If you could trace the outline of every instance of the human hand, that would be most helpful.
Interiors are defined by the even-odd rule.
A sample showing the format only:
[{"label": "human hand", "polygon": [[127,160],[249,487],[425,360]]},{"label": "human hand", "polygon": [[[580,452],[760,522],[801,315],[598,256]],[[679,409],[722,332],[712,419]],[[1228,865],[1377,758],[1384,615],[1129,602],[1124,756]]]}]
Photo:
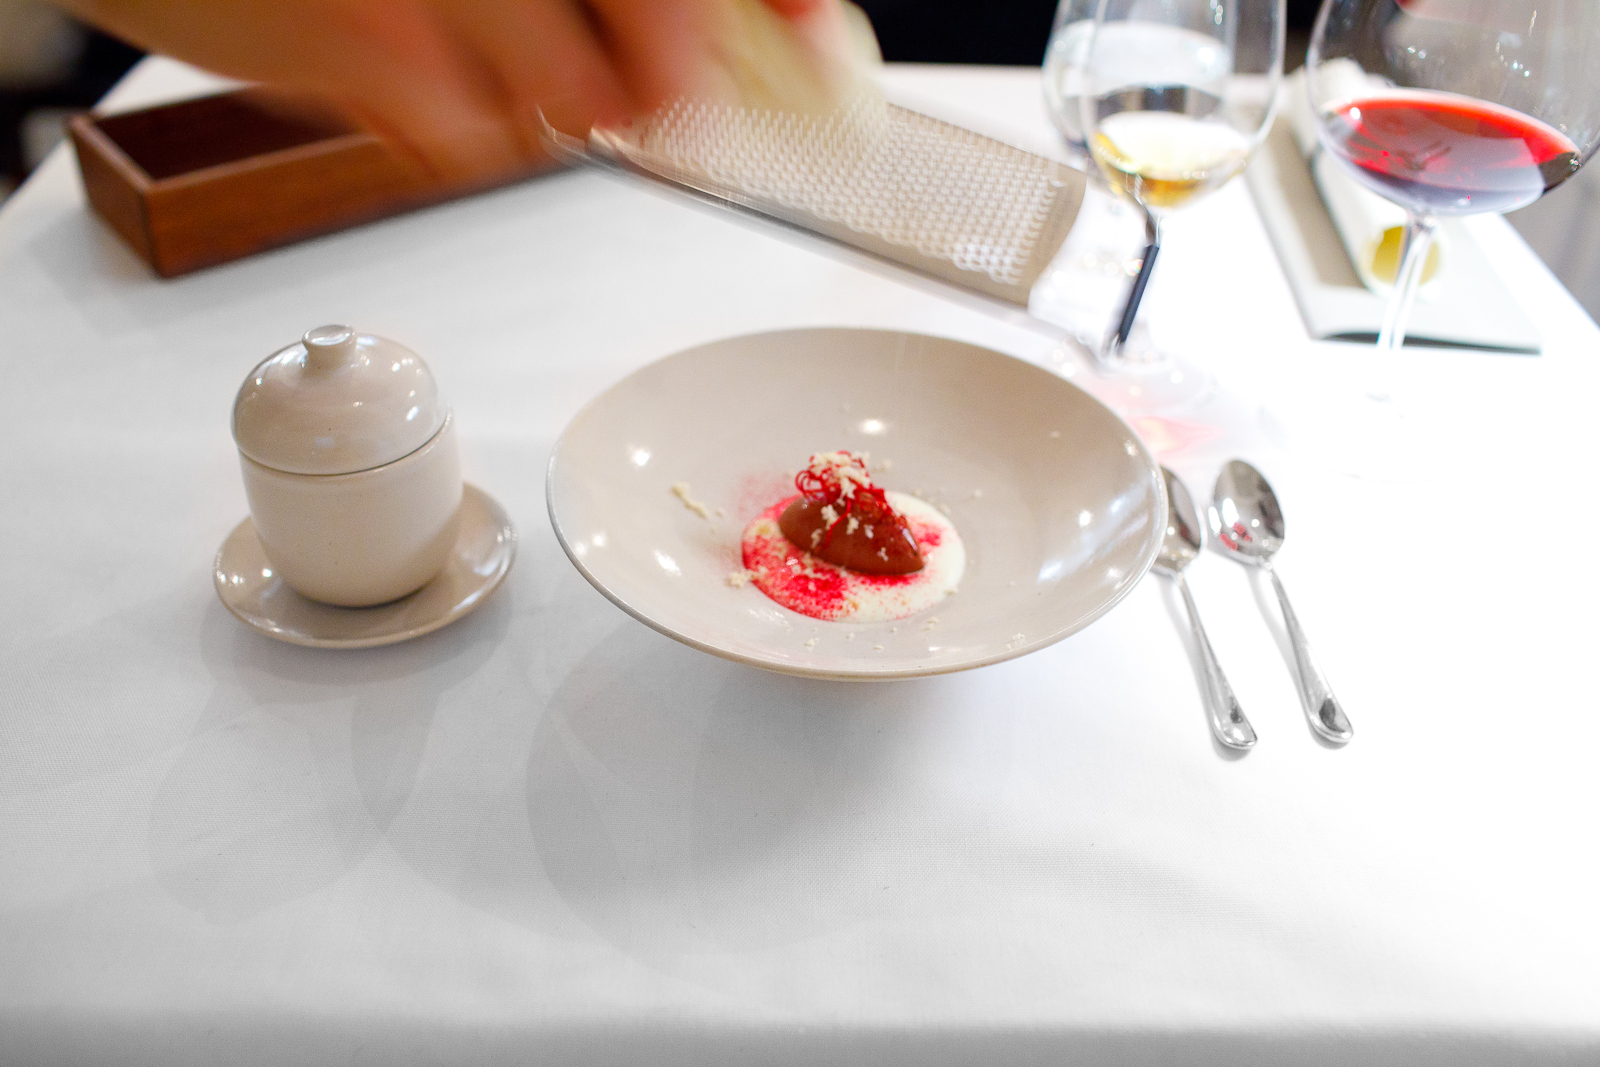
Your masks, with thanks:
[{"label": "human hand", "polygon": [[[576,133],[645,113],[692,85],[718,53],[717,33],[729,0],[60,0],[78,15],[142,47],[194,63],[219,73],[331,100],[437,178],[451,182],[489,181],[528,169],[545,157],[537,142],[541,112],[555,127]],[[764,0],[775,11],[800,25],[826,19],[836,0]]]}]

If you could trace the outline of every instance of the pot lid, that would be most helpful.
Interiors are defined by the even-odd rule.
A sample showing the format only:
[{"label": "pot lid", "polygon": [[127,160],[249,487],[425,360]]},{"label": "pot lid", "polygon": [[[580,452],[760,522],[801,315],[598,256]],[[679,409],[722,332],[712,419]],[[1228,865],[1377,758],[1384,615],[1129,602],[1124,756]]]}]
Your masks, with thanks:
[{"label": "pot lid", "polygon": [[442,428],[448,412],[426,363],[415,352],[384,338],[358,334],[348,326],[330,325],[309,330],[301,341],[278,352],[254,368],[237,395],[232,418],[233,435],[241,452],[262,465],[289,473],[322,475],[350,473],[390,463],[420,448]]}]

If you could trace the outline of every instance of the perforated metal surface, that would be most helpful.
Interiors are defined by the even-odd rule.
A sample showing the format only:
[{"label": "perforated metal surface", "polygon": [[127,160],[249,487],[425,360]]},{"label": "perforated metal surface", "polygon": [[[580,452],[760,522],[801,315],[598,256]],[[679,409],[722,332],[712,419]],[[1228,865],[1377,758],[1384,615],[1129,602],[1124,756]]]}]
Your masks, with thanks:
[{"label": "perforated metal surface", "polygon": [[864,94],[848,109],[826,115],[791,114],[681,101],[623,132],[595,132],[589,148],[630,169],[842,242],[952,283],[1026,308],[1030,291],[1066,237],[1082,199],[1084,177],[1066,165]]}]

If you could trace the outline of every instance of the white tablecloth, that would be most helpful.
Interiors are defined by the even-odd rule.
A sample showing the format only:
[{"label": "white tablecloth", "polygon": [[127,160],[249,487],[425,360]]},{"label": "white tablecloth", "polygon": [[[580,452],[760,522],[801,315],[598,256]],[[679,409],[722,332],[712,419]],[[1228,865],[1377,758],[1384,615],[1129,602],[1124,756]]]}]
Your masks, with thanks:
[{"label": "white tablecloth", "polygon": [[[866,687],[785,679],[703,656],[633,622],[584,583],[557,549],[542,503],[543,467],[558,431],[587,399],[644,362],[721,335],[820,323],[906,328],[959,337],[1061,368],[1054,342],[826,253],[603,175],[567,173],[172,281],[156,281],[85,207],[71,158],[58,152],[0,213],[0,1064],[586,1063],[695,1064],[1567,1064],[1600,1062],[1596,640],[1594,417],[1600,332],[1500,219],[1476,219],[1474,230],[1548,340],[1540,358],[1423,351],[1406,357],[1450,401],[1480,412],[1485,447],[1421,486],[1348,480],[1277,449],[1257,428],[1258,389],[1277,375],[1312,382],[1370,358],[1359,346],[1310,343],[1241,182],[1173,219],[1151,313],[1225,388],[1164,458],[1203,500],[1223,458],[1247,455],[1279,486],[1290,527],[1280,569],[1357,732],[1348,749],[1322,748],[1303,725],[1266,586],[1211,552],[1190,573],[1211,637],[1262,742],[1244,758],[1224,758],[1209,740],[1179,601],[1154,576],[1088,631],[1023,660],[962,675]],[[503,502],[521,529],[520,556],[505,589],[467,621],[414,643],[359,654],[307,651],[263,639],[229,617],[210,590],[210,557],[246,509],[227,423],[233,392],[256,360],[326,320],[401,339],[428,358],[457,412],[468,477]],[[1046,136],[1035,71],[895,68],[897,93],[1001,130]],[[172,64],[148,63],[118,93],[122,103],[190,92],[202,79]]]}]

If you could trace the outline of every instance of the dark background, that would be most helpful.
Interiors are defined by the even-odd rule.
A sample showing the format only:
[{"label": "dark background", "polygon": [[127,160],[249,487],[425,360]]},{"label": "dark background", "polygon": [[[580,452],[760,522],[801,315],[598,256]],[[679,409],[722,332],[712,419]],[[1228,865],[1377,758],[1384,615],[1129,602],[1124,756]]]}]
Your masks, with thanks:
[{"label": "dark background", "polygon": [[[875,25],[887,61],[898,62],[961,63],[1038,66],[1042,61],[1056,5],[1055,0],[858,0]],[[18,184],[37,160],[25,158],[19,131],[29,114],[88,108],[140,57],[138,51],[100,34],[90,34],[75,67],[50,84],[0,90],[0,183]],[[1290,35],[1288,66],[1298,66],[1319,0],[1288,0]]]},{"label": "dark background", "polygon": [[[871,17],[887,61],[1021,65],[1041,65],[1056,6],[1055,0],[855,0]],[[1291,35],[1290,65],[1298,65],[1320,0],[1287,0],[1289,26],[1301,32]],[[1299,55],[1293,55],[1293,40],[1300,40]]]},{"label": "dark background", "polygon": [[39,160],[25,158],[20,129],[30,114],[42,111],[86,109],[98,101],[141,55],[138,51],[110,37],[96,33],[87,35],[76,63],[56,80],[22,86],[0,86],[0,200],[4,193],[4,183],[19,184],[30,166]]}]

